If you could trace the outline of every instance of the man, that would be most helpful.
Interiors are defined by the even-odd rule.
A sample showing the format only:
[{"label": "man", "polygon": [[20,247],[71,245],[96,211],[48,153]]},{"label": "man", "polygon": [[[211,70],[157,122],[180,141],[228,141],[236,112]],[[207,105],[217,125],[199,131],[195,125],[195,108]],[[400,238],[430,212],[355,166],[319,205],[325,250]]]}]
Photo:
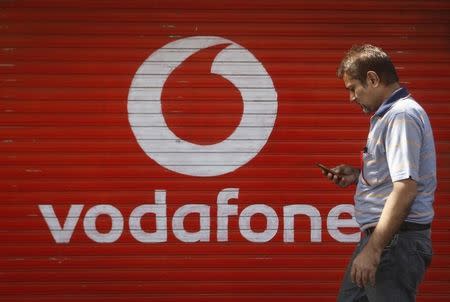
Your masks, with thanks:
[{"label": "man", "polygon": [[356,183],[355,204],[355,217],[363,232],[361,241],[356,248],[343,280],[337,301],[415,301],[416,291],[431,260],[431,237],[430,226],[434,215],[433,206],[436,177],[435,150],[432,131],[428,117],[424,110],[411,96],[406,88],[400,86],[394,66],[389,57],[382,49],[371,45],[353,46],[343,59],[337,71],[338,77],[342,79],[350,95],[350,101],[360,105],[365,113],[372,114],[367,142],[361,154],[361,169],[345,165],[338,166],[333,169],[338,175],[322,171],[325,176],[339,186],[344,187]]}]

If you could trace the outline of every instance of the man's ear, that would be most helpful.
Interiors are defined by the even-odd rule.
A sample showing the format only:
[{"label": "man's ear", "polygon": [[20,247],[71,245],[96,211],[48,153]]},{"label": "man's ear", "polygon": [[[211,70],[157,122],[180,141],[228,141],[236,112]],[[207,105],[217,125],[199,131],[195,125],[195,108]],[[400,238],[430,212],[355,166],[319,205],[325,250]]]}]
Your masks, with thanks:
[{"label": "man's ear", "polygon": [[366,83],[374,87],[378,87],[380,83],[380,79],[376,72],[372,71],[368,71],[367,74]]}]

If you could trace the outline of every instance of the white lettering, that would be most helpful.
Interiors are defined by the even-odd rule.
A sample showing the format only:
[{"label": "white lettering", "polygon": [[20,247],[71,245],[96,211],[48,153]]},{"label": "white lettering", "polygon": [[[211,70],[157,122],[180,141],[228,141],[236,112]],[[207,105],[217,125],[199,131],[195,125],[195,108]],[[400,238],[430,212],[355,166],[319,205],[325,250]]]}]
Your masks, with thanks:
[{"label": "white lettering", "polygon": [[[271,240],[276,234],[278,229],[279,220],[277,215],[274,209],[266,205],[262,204],[255,204],[247,207],[243,210],[239,218],[239,225],[240,231],[243,237],[252,242],[267,242]],[[254,232],[251,228],[251,217],[258,213],[266,216],[267,222],[266,230],[262,232]]]},{"label": "white lettering", "polygon": [[[359,227],[354,217],[354,206],[350,204],[344,204],[333,207],[330,211],[328,215],[327,221],[327,225],[328,231],[332,238],[340,242],[357,242],[360,240],[361,234],[359,231],[352,234],[345,234],[339,231],[338,227],[350,227],[354,228]],[[350,219],[339,219],[340,214],[347,213],[353,217]]]},{"label": "white lettering", "polygon": [[[135,239],[141,242],[146,243],[159,242],[163,242],[167,241],[167,228],[166,191],[162,190],[155,190],[155,205],[147,205],[147,204],[139,206],[133,210],[130,216],[129,221],[130,232]],[[145,232],[142,228],[141,224],[141,220],[144,215],[149,213],[155,214],[156,218],[156,231],[152,233]]]},{"label": "white lettering", "polygon": [[61,227],[58,218],[57,218],[52,205],[39,205],[39,208],[43,216],[56,243],[69,243],[84,205],[76,204],[70,206],[69,212],[64,223],[64,227]]},{"label": "white lettering", "polygon": [[304,214],[310,218],[311,230],[310,234],[311,242],[321,242],[321,216],[319,211],[314,207],[310,205],[292,205],[288,206],[285,206],[283,210],[284,214],[284,242],[294,242],[294,228],[295,230],[294,216],[300,214]]},{"label": "white lettering", "polygon": [[[123,227],[124,223],[122,214],[118,209],[111,205],[98,205],[89,209],[85,217],[83,222],[86,235],[91,239],[96,242],[101,243],[111,243],[116,241],[121,235],[123,231]],[[101,215],[107,215],[111,217],[112,223],[111,230],[107,233],[101,233],[97,230],[96,225],[96,219]]]},{"label": "white lettering", "polygon": [[[279,224],[279,217],[273,208],[265,204],[255,204],[247,206],[240,214],[238,204],[229,204],[230,199],[238,199],[239,193],[239,188],[225,188],[217,194],[217,242],[229,242],[229,225],[230,217],[237,219],[240,235],[251,242],[267,242],[273,239],[278,232]],[[131,213],[128,221],[131,235],[138,241],[144,243],[168,242],[168,223],[166,195],[166,190],[155,190],[155,203],[139,205]],[[210,206],[205,204],[185,204],[176,210],[172,219],[172,231],[176,238],[183,242],[209,242],[211,235],[211,215]],[[111,205],[102,204],[94,206],[88,210],[83,220],[84,231],[89,238],[95,242],[104,243],[112,243],[119,239],[124,229],[124,218],[120,210]],[[321,214],[316,207],[306,204],[291,204],[283,207],[283,242],[295,242],[295,215],[306,215],[310,220],[310,242],[322,242],[322,221]],[[72,237],[84,206],[80,204],[72,204],[62,226],[62,219],[58,218],[52,205],[45,204],[38,207],[56,243],[69,243]],[[354,216],[354,206],[350,204],[340,204],[331,209],[327,217],[327,229],[331,237],[338,242],[359,242],[361,235],[359,230],[351,234],[346,234],[340,231],[339,228],[359,228]],[[110,216],[112,223],[111,229],[105,233],[98,230],[96,225],[97,219],[101,215]],[[185,229],[186,217],[191,214],[199,214],[199,229],[194,231]],[[142,219],[146,214],[155,214],[156,227],[154,231],[144,231]],[[266,220],[266,225],[263,231],[256,231],[252,229],[252,216],[262,214]],[[351,218],[339,218],[342,213],[350,214]]]},{"label": "white lettering", "polygon": [[238,205],[229,205],[228,202],[231,199],[238,199],[239,189],[229,188],[223,190],[218,194],[217,201],[217,241],[221,242],[224,241],[228,241],[228,217],[232,215],[238,215]]},{"label": "white lettering", "polygon": [[[198,204],[192,204],[188,205],[185,205],[179,208],[175,213],[172,222],[172,226],[174,235],[180,240],[184,242],[206,242],[210,240],[210,207],[206,205]],[[184,221],[185,217],[192,213],[198,213],[200,217],[200,230],[195,232],[189,232],[185,230],[184,225]]]}]

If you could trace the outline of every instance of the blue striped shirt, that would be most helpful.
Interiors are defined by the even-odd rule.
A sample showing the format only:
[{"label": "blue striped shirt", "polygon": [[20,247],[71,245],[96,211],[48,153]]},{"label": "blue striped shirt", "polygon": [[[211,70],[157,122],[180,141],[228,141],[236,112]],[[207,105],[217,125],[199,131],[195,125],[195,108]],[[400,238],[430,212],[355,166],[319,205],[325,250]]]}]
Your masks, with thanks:
[{"label": "blue striped shirt", "polygon": [[355,218],[363,230],[369,227],[376,225],[380,217],[386,201],[393,188],[393,182],[410,178],[416,181],[418,193],[414,200],[406,221],[424,224],[431,223],[434,216],[433,204],[436,185],[436,159],[433,135],[429,119],[425,111],[411,96],[406,88],[400,88],[393,93],[380,107],[370,120],[370,129],[366,146],[363,153],[363,163],[355,195]]}]

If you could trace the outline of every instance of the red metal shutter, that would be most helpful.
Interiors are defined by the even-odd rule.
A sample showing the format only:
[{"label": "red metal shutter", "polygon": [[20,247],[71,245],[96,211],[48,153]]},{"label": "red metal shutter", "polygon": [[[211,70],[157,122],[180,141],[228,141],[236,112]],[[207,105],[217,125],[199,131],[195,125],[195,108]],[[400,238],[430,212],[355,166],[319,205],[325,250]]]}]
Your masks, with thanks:
[{"label": "red metal shutter", "polygon": [[[438,189],[435,203],[436,217],[433,224],[434,260],[419,291],[418,302],[450,300],[450,249],[448,232],[450,228],[450,126],[449,27],[450,3],[446,1],[221,1],[141,0],[119,1],[33,1],[5,0],[0,3],[0,92],[0,301],[334,301],[342,276],[355,243],[339,241],[356,230],[338,224],[347,218],[354,188],[339,189],[324,180],[315,165],[317,161],[331,166],[342,163],[359,165],[359,153],[365,142],[369,119],[350,103],[342,82],[334,76],[339,61],[350,45],[368,42],[382,47],[391,55],[402,81],[428,112],[434,129],[438,156]],[[286,213],[301,212],[291,220]],[[171,132],[179,138],[168,143]]]}]

